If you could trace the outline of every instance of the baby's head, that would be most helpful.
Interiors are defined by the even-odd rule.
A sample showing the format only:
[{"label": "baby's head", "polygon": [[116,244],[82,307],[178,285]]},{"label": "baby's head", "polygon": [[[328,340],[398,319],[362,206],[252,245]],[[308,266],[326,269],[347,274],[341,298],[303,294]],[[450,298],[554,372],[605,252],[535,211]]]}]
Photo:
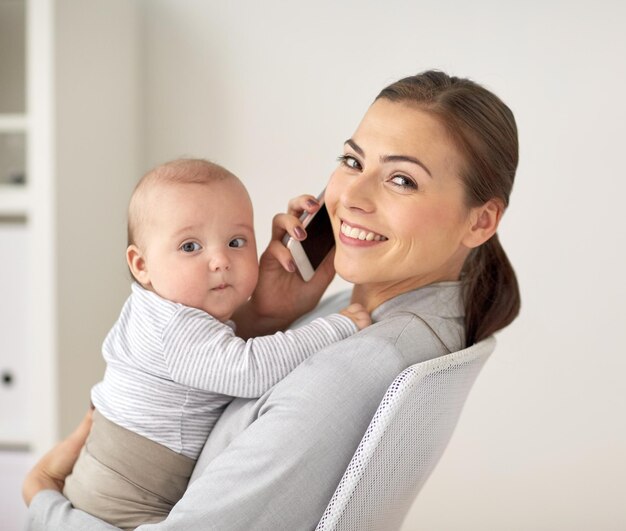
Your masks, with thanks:
[{"label": "baby's head", "polygon": [[128,237],[127,260],[132,275],[142,286],[169,300],[200,309],[223,321],[229,319],[234,311],[250,297],[258,278],[258,265],[253,223],[252,205],[245,187],[237,177],[219,165],[201,159],[180,159],[158,166],[146,174],[138,183],[131,197],[128,215]]}]

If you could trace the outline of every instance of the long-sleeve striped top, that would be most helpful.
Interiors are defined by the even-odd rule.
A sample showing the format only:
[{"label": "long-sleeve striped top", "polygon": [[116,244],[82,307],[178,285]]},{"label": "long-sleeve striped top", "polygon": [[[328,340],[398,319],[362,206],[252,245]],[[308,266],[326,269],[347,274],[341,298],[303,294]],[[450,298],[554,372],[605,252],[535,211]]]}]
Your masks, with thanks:
[{"label": "long-sleeve striped top", "polygon": [[236,336],[233,323],[224,324],[203,311],[166,300],[134,283],[132,293],[125,303],[118,320],[104,340],[103,355],[107,365],[103,380],[92,388],[92,401],[101,414],[119,425],[191,458],[196,459],[209,433],[226,405],[235,397],[258,397],[280,380],[310,355],[330,344],[354,334],[358,329],[350,319],[340,314],[333,314],[297,329],[245,340]]}]

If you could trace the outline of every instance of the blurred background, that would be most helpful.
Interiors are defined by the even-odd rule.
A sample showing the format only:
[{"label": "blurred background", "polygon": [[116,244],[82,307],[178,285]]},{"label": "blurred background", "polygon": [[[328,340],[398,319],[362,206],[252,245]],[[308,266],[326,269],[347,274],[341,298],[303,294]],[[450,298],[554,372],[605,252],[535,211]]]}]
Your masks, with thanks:
[{"label": "blurred background", "polygon": [[[431,67],[474,79],[497,93],[515,112],[520,132],[521,160],[510,208],[501,225],[501,239],[518,273],[524,302],[520,319],[498,335],[498,347],[476,383],[449,448],[408,515],[403,530],[625,530],[623,496],[626,491],[626,397],[625,224],[621,217],[626,190],[624,165],[626,57],[626,6],[617,0],[520,2],[488,0],[299,2],[236,0],[228,2],[196,0],[0,0],[0,511],[3,530],[21,529],[26,514],[19,493],[22,477],[34,459],[73,428],[88,407],[90,387],[102,377],[101,344],[130,290],[124,258],[126,204],[137,178],[154,165],[179,156],[205,157],[224,165],[243,179],[253,199],[260,251],[268,241],[271,217],[294,195],[321,191],[343,146],[380,88],[399,78]],[[330,287],[334,291],[347,287],[340,279]]]}]

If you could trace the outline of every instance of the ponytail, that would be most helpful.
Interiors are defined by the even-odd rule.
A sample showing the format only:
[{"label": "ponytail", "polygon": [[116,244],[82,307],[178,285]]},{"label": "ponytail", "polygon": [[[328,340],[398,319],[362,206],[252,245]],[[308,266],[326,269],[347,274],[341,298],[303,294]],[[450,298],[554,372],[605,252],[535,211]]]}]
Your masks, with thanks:
[{"label": "ponytail", "polygon": [[472,250],[465,262],[461,276],[465,314],[465,325],[466,345],[469,346],[482,340],[511,323],[518,315],[521,304],[520,294],[517,279],[512,266],[506,254],[499,241],[497,233],[491,238],[480,246]]}]

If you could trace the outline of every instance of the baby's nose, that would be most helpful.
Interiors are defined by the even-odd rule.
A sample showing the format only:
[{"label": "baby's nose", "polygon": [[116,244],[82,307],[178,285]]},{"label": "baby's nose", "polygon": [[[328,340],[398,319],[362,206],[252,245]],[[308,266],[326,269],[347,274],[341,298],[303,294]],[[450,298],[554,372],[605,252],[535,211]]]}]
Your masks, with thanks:
[{"label": "baby's nose", "polygon": [[211,258],[209,266],[212,271],[224,271],[230,269],[230,262],[227,256],[223,253],[217,253]]}]

